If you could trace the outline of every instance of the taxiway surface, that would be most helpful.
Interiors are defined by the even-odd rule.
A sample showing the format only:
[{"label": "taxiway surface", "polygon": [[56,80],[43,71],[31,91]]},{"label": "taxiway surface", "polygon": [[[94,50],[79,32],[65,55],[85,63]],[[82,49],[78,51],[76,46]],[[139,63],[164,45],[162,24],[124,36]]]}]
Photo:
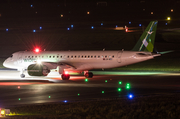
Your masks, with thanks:
[{"label": "taxiway surface", "polygon": [[[128,98],[128,95],[131,94],[135,97],[141,96],[162,95],[172,93],[176,93],[180,92],[180,73],[176,72],[146,72],[114,71],[92,71],[96,75],[92,78],[89,78],[86,83],[84,75],[71,76],[70,81],[62,81],[60,75],[56,72],[52,72],[46,77],[31,77],[26,74],[26,78],[23,79],[19,78],[19,72],[14,70],[0,70],[0,107],[12,106],[16,105],[27,104],[46,103],[53,102],[51,103],[57,102],[61,102],[65,101],[70,102],[77,101],[94,100],[114,98]],[[130,88],[128,89],[126,88],[128,83]],[[119,83],[122,82],[122,84]]]}]

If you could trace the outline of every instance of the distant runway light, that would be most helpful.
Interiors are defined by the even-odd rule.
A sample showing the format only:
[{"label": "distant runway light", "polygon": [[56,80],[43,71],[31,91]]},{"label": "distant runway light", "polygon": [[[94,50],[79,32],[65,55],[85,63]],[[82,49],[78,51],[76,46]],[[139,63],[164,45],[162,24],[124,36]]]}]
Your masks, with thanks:
[{"label": "distant runway light", "polygon": [[119,84],[122,84],[121,80],[120,82],[119,80]]},{"label": "distant runway light", "polygon": [[153,12],[150,13],[153,14]]},{"label": "distant runway light", "polygon": [[104,93],[104,91],[101,92]]},{"label": "distant runway light", "polygon": [[8,31],[8,29],[5,30]]},{"label": "distant runway light", "polygon": [[61,17],[63,17],[63,14],[61,14]]},{"label": "distant runway light", "polygon": [[171,9],[171,12],[173,12],[173,9]]},{"label": "distant runway light", "polygon": [[94,29],[94,26],[91,26],[91,29]]},{"label": "distant runway light", "polygon": [[51,96],[48,97],[51,98]]},{"label": "distant runway light", "polygon": [[17,99],[20,101],[21,99],[22,98]]},{"label": "distant runway light", "polygon": [[104,81],[107,82],[107,80]]},{"label": "distant runway light", "polygon": [[36,30],[33,30],[33,32],[36,32]]},{"label": "distant runway light", "polygon": [[33,7],[33,5],[30,6]]},{"label": "distant runway light", "polygon": [[164,24],[167,25],[167,23]]},{"label": "distant runway light", "polygon": [[118,27],[118,25],[115,26]]},{"label": "distant runway light", "polygon": [[70,28],[67,28],[67,30],[70,30]]},{"label": "distant runway light", "polygon": [[171,20],[171,18],[169,17],[167,17],[167,20]]},{"label": "distant runway light", "polygon": [[118,88],[119,93],[121,90],[121,88]]},{"label": "distant runway light", "polygon": [[140,27],[143,25],[139,24]]},{"label": "distant runway light", "polygon": [[73,25],[71,25],[71,28],[73,28]]},{"label": "distant runway light", "polygon": [[85,79],[85,82],[88,82],[88,79]]},{"label": "distant runway light", "polygon": [[87,13],[88,14],[90,14],[89,10]]},{"label": "distant runway light", "polygon": [[79,96],[80,96],[79,92],[78,95]]},{"label": "distant runway light", "polygon": [[20,89],[20,86],[18,86],[18,89]]},{"label": "distant runway light", "polygon": [[131,22],[128,23],[131,24]]},{"label": "distant runway light", "polygon": [[40,27],[40,31],[42,28],[43,27]]},{"label": "distant runway light", "polygon": [[134,95],[130,94],[128,95],[129,99],[132,99],[134,97],[132,96]]},{"label": "distant runway light", "polygon": [[62,101],[65,103],[68,101],[66,100]]},{"label": "distant runway light", "polygon": [[101,27],[103,24],[104,23],[101,23]]}]

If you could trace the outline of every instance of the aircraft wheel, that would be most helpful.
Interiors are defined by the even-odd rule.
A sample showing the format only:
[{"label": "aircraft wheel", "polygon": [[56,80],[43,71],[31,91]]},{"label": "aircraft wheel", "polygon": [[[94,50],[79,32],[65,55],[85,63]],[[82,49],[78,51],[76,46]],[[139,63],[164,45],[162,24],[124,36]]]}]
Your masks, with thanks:
[{"label": "aircraft wheel", "polygon": [[62,74],[61,76],[62,80],[69,80],[70,76],[69,74]]},{"label": "aircraft wheel", "polygon": [[86,74],[85,72],[85,77],[88,78],[92,78],[93,77],[93,73],[91,72],[87,72]]},{"label": "aircraft wheel", "polygon": [[25,75],[23,74],[20,75],[21,78],[25,78]]}]

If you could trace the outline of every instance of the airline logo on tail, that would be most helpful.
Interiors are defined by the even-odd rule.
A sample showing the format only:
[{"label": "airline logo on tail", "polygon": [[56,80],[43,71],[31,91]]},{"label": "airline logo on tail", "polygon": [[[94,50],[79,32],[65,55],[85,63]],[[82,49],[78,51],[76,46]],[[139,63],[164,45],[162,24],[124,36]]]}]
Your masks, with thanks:
[{"label": "airline logo on tail", "polygon": [[157,23],[157,21],[151,21],[146,29],[141,36],[137,43],[133,49],[133,51],[144,51],[153,52],[155,38]]}]

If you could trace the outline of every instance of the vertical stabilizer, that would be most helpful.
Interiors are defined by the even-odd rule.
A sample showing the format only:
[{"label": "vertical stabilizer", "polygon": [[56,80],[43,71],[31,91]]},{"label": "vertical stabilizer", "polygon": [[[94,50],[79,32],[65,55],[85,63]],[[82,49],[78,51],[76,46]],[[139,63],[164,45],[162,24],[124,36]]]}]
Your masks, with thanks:
[{"label": "vertical stabilizer", "polygon": [[132,50],[135,51],[144,51],[153,52],[155,39],[156,30],[158,21],[151,21],[145,30],[136,44]]}]

